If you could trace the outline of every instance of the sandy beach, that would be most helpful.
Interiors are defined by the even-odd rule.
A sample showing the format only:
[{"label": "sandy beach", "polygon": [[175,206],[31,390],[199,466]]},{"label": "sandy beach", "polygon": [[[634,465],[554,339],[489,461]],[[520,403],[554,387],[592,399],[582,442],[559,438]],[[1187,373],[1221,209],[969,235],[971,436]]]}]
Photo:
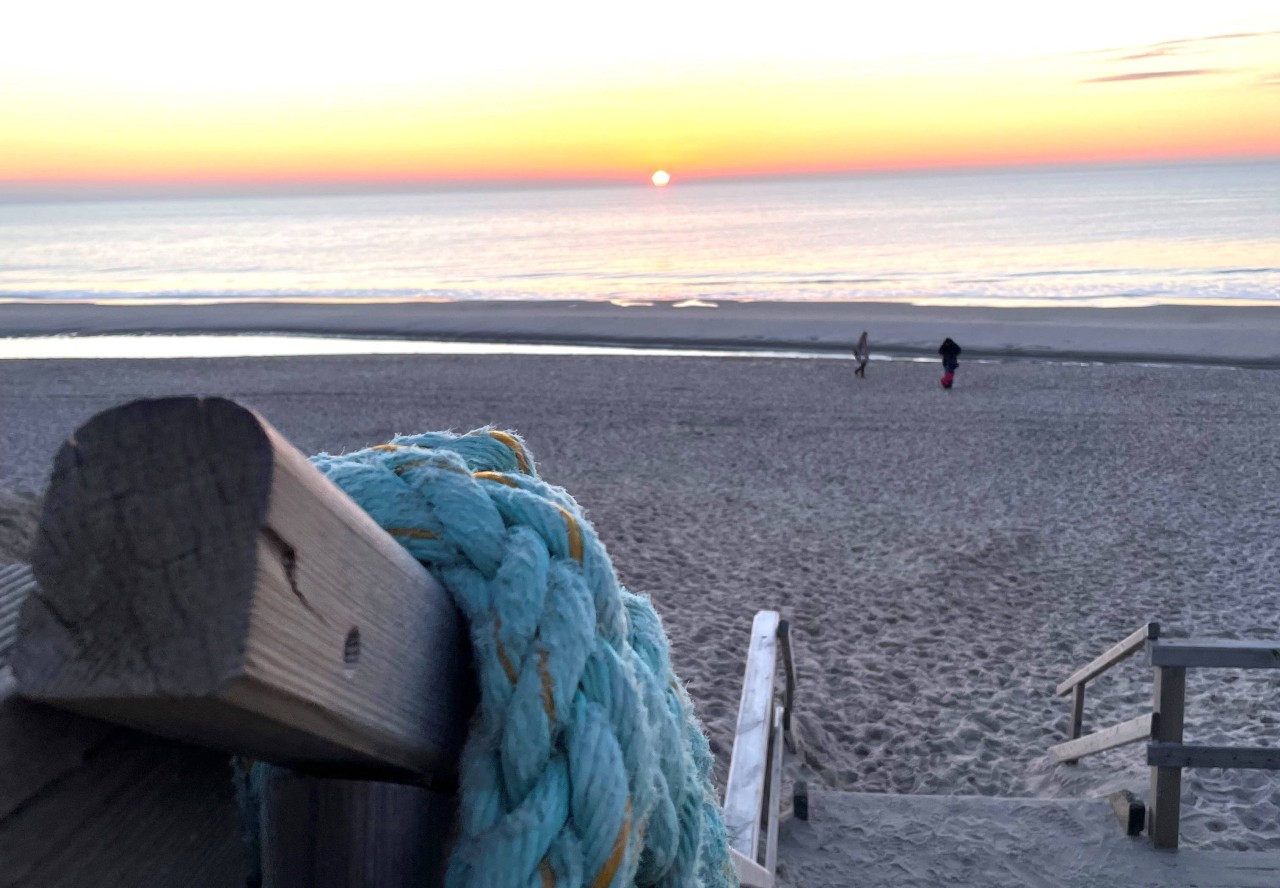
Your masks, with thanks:
[{"label": "sandy beach", "polygon": [[65,335],[148,334],[234,334],[271,333],[517,343],[553,343],[731,349],[773,349],[847,353],[862,331],[869,330],[873,354],[934,357],[938,343],[948,335],[960,342],[970,357],[1052,357],[1065,360],[1136,361],[1280,367],[1280,308],[1272,304],[1156,305],[1141,307],[985,307],[854,301],[775,302],[694,300],[619,304],[603,301],[485,301],[327,302],[276,300],[214,300],[180,303],[151,300],[0,300],[0,337]]},{"label": "sandy beach", "polygon": [[[565,487],[587,508],[628,587],[652,596],[665,620],[678,664],[710,733],[724,780],[751,614],[775,606],[793,621],[800,680],[798,711],[808,759],[795,772],[830,790],[1088,798],[1125,786],[1145,796],[1147,775],[1138,746],[1100,755],[1071,768],[1050,763],[1045,749],[1065,736],[1069,705],[1052,694],[1055,683],[1146,620],[1158,619],[1169,633],[1274,638],[1280,549],[1274,534],[1280,485],[1280,379],[1274,371],[1225,368],[1089,366],[1044,362],[964,363],[949,394],[937,386],[939,367],[911,362],[876,362],[862,381],[843,360],[508,357],[462,357],[0,362],[0,561],[20,559],[34,501],[59,442],[92,413],[128,399],[176,393],[222,393],[257,408],[307,453],[355,448],[406,432],[496,424],[525,434],[547,479]],[[1280,782],[1264,771],[1190,771],[1184,780],[1183,843],[1190,847],[1280,849]],[[1277,679],[1263,673],[1201,673],[1189,677],[1188,742],[1249,745],[1275,744]],[[1135,660],[1091,687],[1086,723],[1099,727],[1134,716],[1150,705],[1150,673]]]}]

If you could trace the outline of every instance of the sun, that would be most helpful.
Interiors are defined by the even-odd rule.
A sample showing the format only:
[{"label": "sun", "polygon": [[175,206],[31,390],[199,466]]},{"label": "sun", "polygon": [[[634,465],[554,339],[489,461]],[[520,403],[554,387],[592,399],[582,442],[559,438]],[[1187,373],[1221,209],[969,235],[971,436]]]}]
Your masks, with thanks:
[{"label": "sun", "polygon": [[659,187],[666,186],[670,180],[670,176],[665,170],[657,170],[652,175],[651,180],[654,185]]}]

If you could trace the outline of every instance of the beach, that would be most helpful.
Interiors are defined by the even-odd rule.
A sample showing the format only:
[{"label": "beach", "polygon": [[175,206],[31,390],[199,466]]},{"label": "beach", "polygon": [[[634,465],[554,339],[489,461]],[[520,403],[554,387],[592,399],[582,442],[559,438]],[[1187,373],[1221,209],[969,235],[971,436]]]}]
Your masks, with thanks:
[{"label": "beach", "polygon": [[799,350],[810,353],[847,355],[863,330],[869,331],[872,353],[881,356],[935,356],[938,343],[949,335],[961,343],[969,357],[1050,357],[1062,360],[1168,362],[1280,368],[1280,309],[1270,303],[1141,305],[1141,300],[1117,300],[1120,307],[1050,304],[991,306],[846,300],[799,301],[676,299],[662,301],[510,300],[434,301],[239,299],[174,300],[113,298],[98,301],[79,299],[0,299],[0,338],[137,334],[282,334],[294,336],[376,337],[384,339],[620,346],[647,348]]},{"label": "beach", "polygon": [[[1274,536],[1280,478],[1280,377],[1271,370],[1031,361],[961,362],[954,391],[940,390],[937,364],[878,360],[857,380],[852,361],[743,358],[427,356],[145,361],[0,361],[0,560],[18,560],[53,453],[76,426],[101,409],[135,398],[190,392],[227,395],[257,409],[306,453],[356,449],[403,433],[493,425],[522,433],[547,479],[570,490],[595,524],[625,585],[653,597],[672,641],[675,661],[711,737],[721,783],[728,764],[750,620],[757,609],[777,608],[792,622],[799,679],[797,717],[806,755],[790,768],[820,790],[1092,798],[1121,787],[1146,795],[1147,772],[1140,745],[1090,758],[1073,767],[1052,764],[1045,750],[1066,736],[1070,701],[1052,695],[1056,683],[1147,620],[1159,620],[1166,635],[1274,638],[1280,547]],[[1265,771],[1187,771],[1182,836],[1187,847],[1280,849],[1280,783]],[[1187,742],[1274,745],[1276,679],[1266,673],[1193,671],[1188,680]],[[1151,673],[1135,659],[1090,686],[1085,730],[1128,719],[1150,707]]]}]

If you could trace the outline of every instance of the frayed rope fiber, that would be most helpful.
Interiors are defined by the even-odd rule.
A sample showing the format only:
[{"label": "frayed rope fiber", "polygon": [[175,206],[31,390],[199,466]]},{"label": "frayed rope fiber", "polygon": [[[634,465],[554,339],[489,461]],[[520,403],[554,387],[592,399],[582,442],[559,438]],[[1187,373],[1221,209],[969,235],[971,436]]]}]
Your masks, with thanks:
[{"label": "frayed rope fiber", "polygon": [[340,456],[318,455],[311,460],[440,580],[468,621],[481,697],[461,758],[458,836],[449,860],[445,883],[450,888],[619,888],[630,885],[701,888],[738,885],[710,778],[712,755],[687,693],[672,671],[667,639],[650,600],[623,589],[600,540],[571,495],[537,477],[534,461],[518,435],[483,428],[464,435],[440,433],[396,437],[391,443]]}]

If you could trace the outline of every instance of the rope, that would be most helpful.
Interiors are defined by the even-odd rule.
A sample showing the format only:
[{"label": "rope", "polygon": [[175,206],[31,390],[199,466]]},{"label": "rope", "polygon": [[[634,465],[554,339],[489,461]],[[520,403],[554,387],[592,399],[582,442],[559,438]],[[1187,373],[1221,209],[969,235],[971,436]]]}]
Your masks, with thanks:
[{"label": "rope", "polygon": [[618,888],[629,885],[704,888],[738,885],[710,778],[712,756],[690,700],[671,667],[667,638],[650,600],[622,589],[603,545],[574,500],[562,489],[543,482],[524,443],[513,434],[485,428],[465,435],[442,433],[396,437],[391,443],[340,456],[320,454],[311,461],[432,572],[452,596],[468,622],[481,696],[460,764],[459,836],[449,856],[446,888]]}]

